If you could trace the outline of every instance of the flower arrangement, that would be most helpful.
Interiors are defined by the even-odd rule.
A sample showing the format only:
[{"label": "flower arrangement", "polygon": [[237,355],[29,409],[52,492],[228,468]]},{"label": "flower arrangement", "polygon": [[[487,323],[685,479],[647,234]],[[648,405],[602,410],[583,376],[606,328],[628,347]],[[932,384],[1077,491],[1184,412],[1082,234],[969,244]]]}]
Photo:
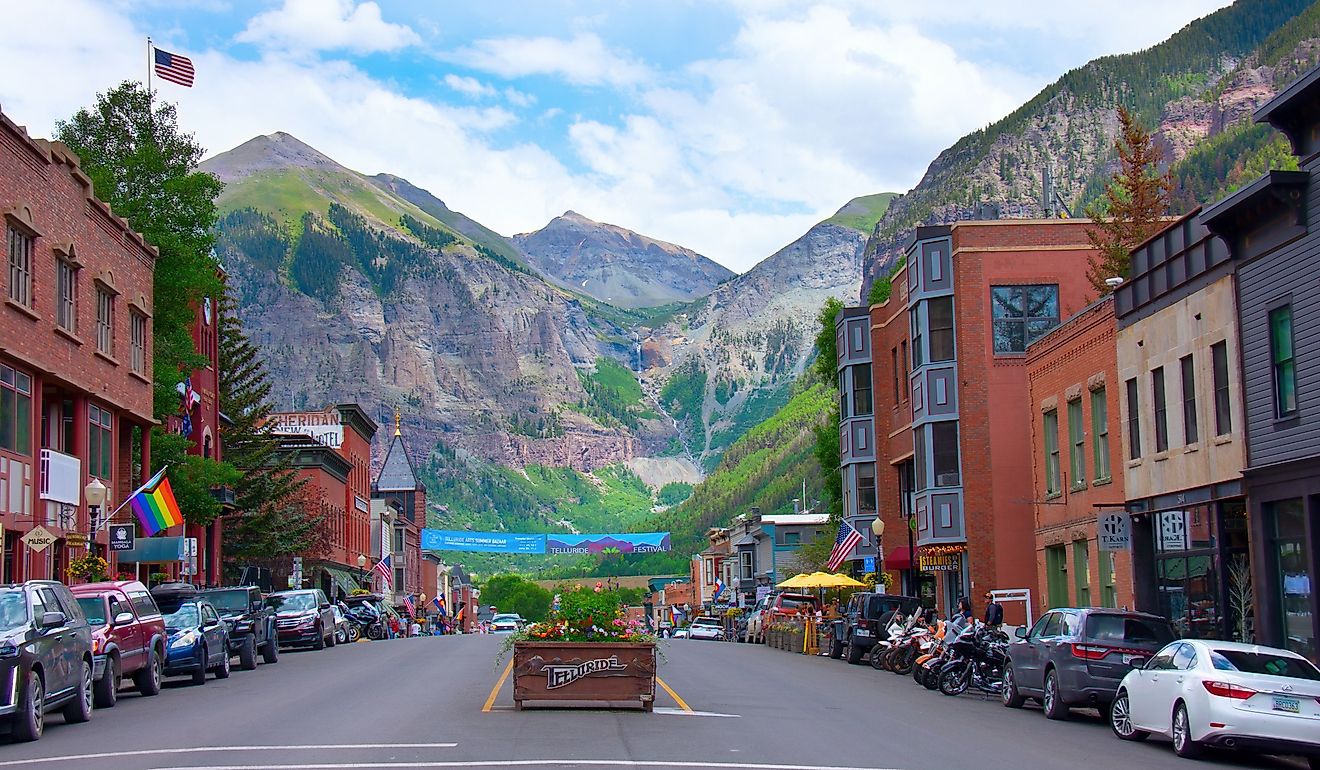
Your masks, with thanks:
[{"label": "flower arrangement", "polygon": [[88,582],[97,582],[106,580],[109,572],[108,562],[103,557],[91,553],[71,560],[67,567],[67,573],[71,577]]},{"label": "flower arrangement", "polygon": [[507,638],[499,656],[501,660],[512,648],[514,643],[522,641],[607,642],[623,642],[656,643],[656,637],[647,631],[644,622],[638,619],[628,620],[615,592],[604,591],[603,584],[597,583],[593,590],[586,590],[579,586],[561,593],[558,606],[552,609],[544,621],[532,624]]}]

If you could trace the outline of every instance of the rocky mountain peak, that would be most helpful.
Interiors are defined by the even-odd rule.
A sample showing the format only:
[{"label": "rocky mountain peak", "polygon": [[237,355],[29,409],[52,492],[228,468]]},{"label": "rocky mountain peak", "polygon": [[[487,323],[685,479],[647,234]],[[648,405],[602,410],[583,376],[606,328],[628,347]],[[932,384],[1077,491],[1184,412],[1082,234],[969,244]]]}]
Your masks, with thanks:
[{"label": "rocky mountain peak", "polygon": [[200,165],[201,169],[215,175],[225,182],[233,182],[262,171],[275,171],[300,168],[346,171],[342,166],[324,154],[290,134],[280,131],[267,135],[257,136],[230,150],[203,161]]}]

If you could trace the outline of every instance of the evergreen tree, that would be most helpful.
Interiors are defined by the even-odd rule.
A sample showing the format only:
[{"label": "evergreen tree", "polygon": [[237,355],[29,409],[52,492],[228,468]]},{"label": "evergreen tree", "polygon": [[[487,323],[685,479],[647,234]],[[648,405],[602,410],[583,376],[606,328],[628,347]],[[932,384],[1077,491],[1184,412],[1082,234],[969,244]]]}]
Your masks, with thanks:
[{"label": "evergreen tree", "polygon": [[1116,144],[1120,165],[1100,202],[1088,208],[1086,214],[1097,223],[1087,230],[1088,239],[1100,253],[1089,259],[1088,281],[1102,296],[1112,291],[1105,282],[1107,278],[1129,276],[1132,249],[1163,228],[1163,219],[1169,211],[1173,182],[1170,173],[1159,173],[1162,153],[1150,134],[1126,108],[1119,106],[1120,134]]},{"label": "evergreen tree", "polygon": [[839,469],[840,452],[837,371],[838,354],[835,319],[844,306],[839,299],[830,297],[817,314],[818,330],[815,342],[817,357],[814,363],[814,373],[817,380],[831,392],[830,416],[825,422],[814,427],[815,441],[814,452],[821,471],[824,489],[822,497],[822,503],[830,517],[830,528],[836,527],[843,514],[842,479]]}]

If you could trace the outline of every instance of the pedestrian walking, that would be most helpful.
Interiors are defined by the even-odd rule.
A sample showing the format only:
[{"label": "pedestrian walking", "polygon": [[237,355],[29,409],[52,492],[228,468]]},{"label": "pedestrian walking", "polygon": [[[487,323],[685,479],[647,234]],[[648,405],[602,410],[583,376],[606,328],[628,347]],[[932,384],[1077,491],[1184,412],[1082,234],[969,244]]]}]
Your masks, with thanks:
[{"label": "pedestrian walking", "polygon": [[991,628],[997,629],[1003,624],[1004,611],[1002,605],[995,600],[992,591],[985,591],[984,598],[987,602],[984,615],[983,622]]}]

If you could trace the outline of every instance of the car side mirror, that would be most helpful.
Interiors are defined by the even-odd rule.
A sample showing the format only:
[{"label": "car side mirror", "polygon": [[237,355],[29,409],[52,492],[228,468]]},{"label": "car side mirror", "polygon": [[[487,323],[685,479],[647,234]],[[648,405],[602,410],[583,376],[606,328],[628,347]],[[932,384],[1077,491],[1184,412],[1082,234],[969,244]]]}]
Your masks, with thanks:
[{"label": "car side mirror", "polygon": [[49,611],[43,613],[40,619],[40,628],[46,630],[59,627],[65,624],[66,618],[63,612],[55,611]]},{"label": "car side mirror", "polygon": [[319,604],[319,609],[323,610],[325,609],[329,609],[331,605],[327,602],[324,602]]},{"label": "car side mirror", "polygon": [[1132,662],[1131,666],[1135,670],[1144,670],[1149,662],[1149,659],[1137,659]]},{"label": "car side mirror", "polygon": [[1028,635],[1028,629],[1024,626],[1020,626],[1015,629],[1015,637],[1018,639],[1026,639]]},{"label": "car side mirror", "polygon": [[133,613],[126,611],[117,614],[114,618],[112,622],[113,625],[118,626],[127,625],[132,623],[134,619]]}]

